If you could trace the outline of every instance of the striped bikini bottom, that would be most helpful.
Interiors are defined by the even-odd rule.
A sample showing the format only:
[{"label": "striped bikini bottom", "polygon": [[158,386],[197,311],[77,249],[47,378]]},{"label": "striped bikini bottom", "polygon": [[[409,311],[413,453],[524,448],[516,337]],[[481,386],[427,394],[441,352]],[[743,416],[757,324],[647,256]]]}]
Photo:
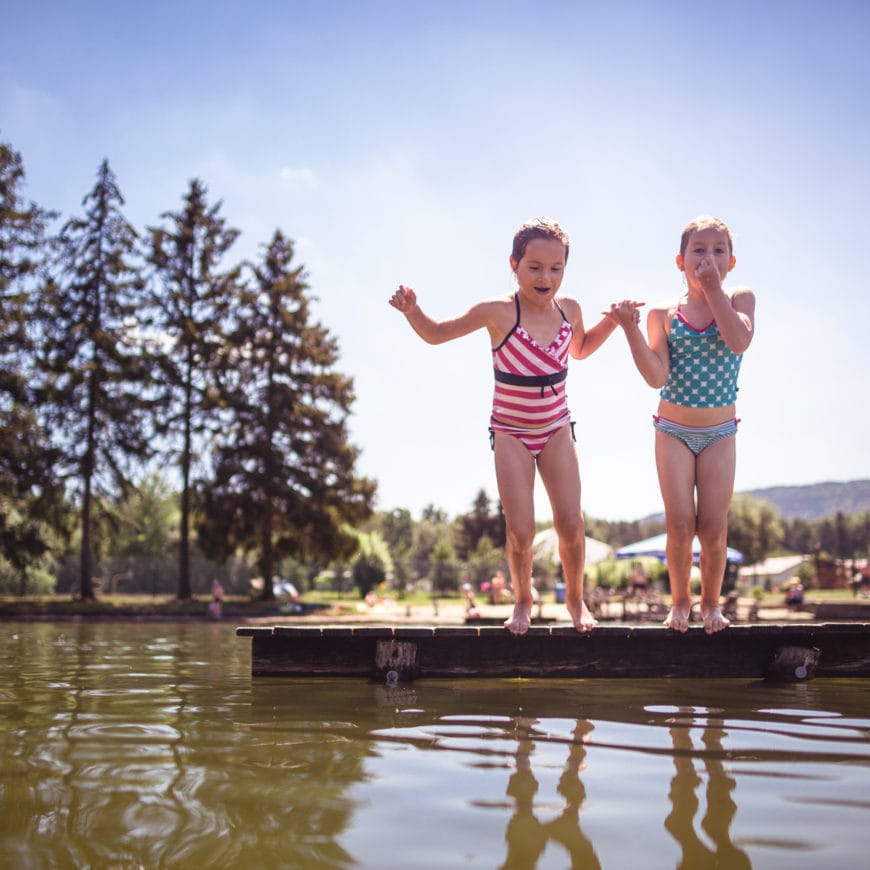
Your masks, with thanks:
[{"label": "striped bikini bottom", "polygon": [[738,418],[736,418],[714,426],[706,427],[692,427],[676,423],[653,414],[653,424],[655,429],[679,439],[697,456],[706,448],[718,441],[735,435],[737,431]]},{"label": "striped bikini bottom", "polygon": [[572,437],[576,442],[576,437],[574,433],[574,421],[562,420],[553,426],[538,430],[514,427],[492,420],[489,430],[490,436],[490,446],[494,451],[495,431],[503,432],[514,437],[524,444],[533,457],[537,457],[554,434],[566,425],[570,425]]}]

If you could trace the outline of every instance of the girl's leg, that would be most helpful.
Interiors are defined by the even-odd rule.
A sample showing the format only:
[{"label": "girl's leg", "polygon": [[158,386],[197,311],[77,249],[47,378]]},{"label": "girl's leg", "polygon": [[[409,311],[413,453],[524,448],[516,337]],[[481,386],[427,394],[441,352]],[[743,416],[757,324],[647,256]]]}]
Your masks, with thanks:
[{"label": "girl's leg", "polygon": [[664,504],[667,538],[666,553],[672,600],[672,609],[663,624],[677,631],[686,632],[688,628],[691,611],[690,576],[693,559],[692,548],[697,522],[694,494],[696,482],[696,458],[692,451],[677,438],[664,432],[656,431],[655,451],[659,482]]},{"label": "girl's leg", "polygon": [[715,442],[701,452],[697,461],[697,487],[698,493],[697,532],[701,546],[701,558],[700,562],[702,583],[701,600],[701,609],[705,630],[709,635],[730,625],[719,609],[719,602],[726,564],[727,525],[728,511],[732,496],[736,461],[736,438],[728,437]]},{"label": "girl's leg", "polygon": [[505,627],[515,634],[525,634],[530,624],[532,607],[531,578],[533,555],[532,547],[535,531],[533,495],[534,491],[535,461],[528,449],[518,439],[507,433],[496,432],[494,438],[495,467],[498,489],[506,523],[506,557],[515,599],[513,616],[505,622]]},{"label": "girl's leg", "polygon": [[591,630],[597,623],[585,604],[583,597],[585,558],[585,529],[581,506],[581,487],[578,460],[570,426],[566,425],[552,436],[538,457],[538,468],[550,500],[555,528],[559,542],[559,553],[566,584],[566,605],[575,627],[582,632]]}]

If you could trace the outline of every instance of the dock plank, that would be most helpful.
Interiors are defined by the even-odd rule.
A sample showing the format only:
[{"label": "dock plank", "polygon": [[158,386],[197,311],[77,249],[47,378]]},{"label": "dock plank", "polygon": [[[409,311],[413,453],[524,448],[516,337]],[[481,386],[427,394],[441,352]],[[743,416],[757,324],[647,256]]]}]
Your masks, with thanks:
[{"label": "dock plank", "polygon": [[252,638],[252,676],[345,677],[396,680],[490,677],[660,678],[664,677],[705,678],[753,677],[800,680],[812,677],[870,677],[870,623],[757,623],[733,626],[710,637],[698,625],[682,635],[660,625],[600,626],[588,634],[580,634],[569,624],[533,625],[524,636],[515,636],[500,626],[288,626],[236,628],[236,636]]}]

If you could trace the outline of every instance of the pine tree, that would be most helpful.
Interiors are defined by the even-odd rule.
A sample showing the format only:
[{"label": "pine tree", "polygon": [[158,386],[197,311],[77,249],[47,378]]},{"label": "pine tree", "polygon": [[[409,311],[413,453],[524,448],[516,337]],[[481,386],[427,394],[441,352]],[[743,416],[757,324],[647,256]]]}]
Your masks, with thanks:
[{"label": "pine tree", "polygon": [[491,512],[490,499],[482,488],[477,494],[470,512],[457,518],[460,532],[457,550],[461,559],[466,560],[477,547],[481,538],[486,536],[495,547],[505,547],[505,520],[500,501],[496,501],[496,512]]},{"label": "pine tree", "polygon": [[231,420],[215,443],[214,481],[202,489],[204,517],[200,538],[223,556],[237,549],[256,552],[258,569],[265,580],[263,598],[272,598],[272,578],[277,561],[289,556],[299,559],[349,557],[357,548],[356,538],[344,530],[370,516],[375,483],[353,474],[358,450],[349,444],[346,422],[354,399],[352,381],[333,369],[338,358],[337,344],[324,327],[311,321],[310,300],[302,266],[293,266],[293,243],[277,231],[259,263],[253,266],[253,285],[240,297],[233,331],[229,333],[220,394]]},{"label": "pine tree", "polygon": [[0,558],[9,563],[20,577],[19,588],[26,589],[26,570],[38,562],[49,549],[53,531],[62,525],[62,501],[60,485],[54,473],[56,457],[41,428],[35,410],[36,379],[32,328],[33,300],[48,251],[46,236],[47,224],[57,216],[22,198],[25,175],[22,157],[7,144],[0,142]]},{"label": "pine tree", "polygon": [[181,500],[178,599],[191,599],[190,555],[190,534],[195,464],[211,435],[220,423],[215,387],[227,313],[235,296],[240,270],[239,266],[220,272],[221,261],[238,236],[238,231],[228,227],[219,213],[222,204],[208,206],[206,189],[201,181],[193,179],[180,212],[161,215],[170,226],[150,228],[150,261],[156,270],[158,281],[153,301],[157,316],[153,326],[163,336],[164,348],[156,360],[163,390],[158,398],[158,431],[167,437],[172,448],[177,450],[181,485]]},{"label": "pine tree", "polygon": [[135,318],[143,303],[144,282],[137,244],[137,233],[122,215],[124,200],[106,159],[98,169],[96,185],[83,201],[84,215],[66,221],[57,240],[58,253],[54,283],[43,291],[41,302],[42,359],[47,379],[40,406],[47,427],[63,455],[61,470],[74,483],[81,512],[80,592],[83,599],[94,599],[92,533],[93,516],[100,503],[128,493],[137,464],[150,454],[145,419],[148,370]]}]

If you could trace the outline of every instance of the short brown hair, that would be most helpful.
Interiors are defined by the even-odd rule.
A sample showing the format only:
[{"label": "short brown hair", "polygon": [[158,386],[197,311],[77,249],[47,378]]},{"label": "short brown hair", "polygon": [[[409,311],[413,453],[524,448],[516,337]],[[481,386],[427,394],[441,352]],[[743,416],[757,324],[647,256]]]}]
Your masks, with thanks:
[{"label": "short brown hair", "polygon": [[730,252],[733,256],[733,237],[731,232],[725,222],[718,218],[708,215],[703,215],[695,218],[686,225],[682,233],[680,245],[680,255],[684,256],[692,233],[696,231],[713,228],[725,233],[728,239]]},{"label": "short brown hair", "polygon": [[521,225],[514,235],[511,257],[516,263],[520,262],[525,253],[527,245],[532,239],[539,238],[556,240],[562,243],[565,249],[565,261],[567,262],[569,250],[569,238],[567,234],[555,220],[545,217],[537,217]]}]

